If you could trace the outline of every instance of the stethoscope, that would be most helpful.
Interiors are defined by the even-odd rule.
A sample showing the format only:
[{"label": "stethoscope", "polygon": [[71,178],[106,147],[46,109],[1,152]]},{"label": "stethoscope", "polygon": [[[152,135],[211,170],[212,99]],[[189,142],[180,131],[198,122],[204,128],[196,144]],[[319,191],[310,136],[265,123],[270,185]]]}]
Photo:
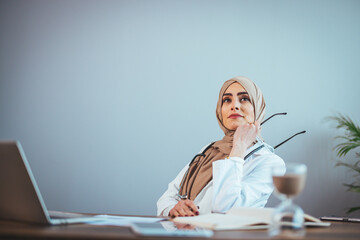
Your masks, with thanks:
[{"label": "stethoscope", "polygon": [[[190,167],[192,164],[197,158],[202,156],[205,157],[205,152],[216,142],[213,142],[209,144],[202,152],[195,155],[189,164],[189,166],[179,186],[179,191],[177,195],[176,196],[178,199],[179,200],[187,199],[188,197],[187,193],[186,193],[183,195],[180,194],[180,192],[183,186],[185,179],[186,179],[189,172]],[[250,152],[244,157],[244,161],[245,161],[251,156],[255,153],[262,149],[265,145],[258,137],[256,138],[257,142],[262,142],[262,144],[254,149]],[[273,147],[275,149],[277,148],[291,139],[296,136],[300,134],[306,133],[306,131],[302,131],[293,135],[282,142]],[[260,126],[262,125],[273,117],[279,115],[286,115],[287,113],[285,112],[283,113],[277,113],[272,115],[261,123]]]}]

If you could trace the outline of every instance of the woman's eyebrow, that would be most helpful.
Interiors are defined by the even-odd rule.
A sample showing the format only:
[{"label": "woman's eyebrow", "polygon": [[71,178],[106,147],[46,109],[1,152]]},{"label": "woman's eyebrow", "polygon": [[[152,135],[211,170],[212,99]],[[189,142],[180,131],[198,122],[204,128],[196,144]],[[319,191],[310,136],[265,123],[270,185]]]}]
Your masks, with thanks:
[{"label": "woman's eyebrow", "polygon": [[[243,95],[244,94],[248,94],[248,92],[240,92],[236,94],[238,95],[237,96]],[[223,96],[233,96],[232,93],[224,93]]]}]

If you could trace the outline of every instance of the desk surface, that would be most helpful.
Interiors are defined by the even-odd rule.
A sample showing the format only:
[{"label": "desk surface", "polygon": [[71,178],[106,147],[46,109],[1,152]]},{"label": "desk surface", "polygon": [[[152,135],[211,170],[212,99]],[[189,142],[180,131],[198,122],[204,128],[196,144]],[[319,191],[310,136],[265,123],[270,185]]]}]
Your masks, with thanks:
[{"label": "desk surface", "polygon": [[[134,234],[129,227],[107,226],[100,226],[83,224],[54,226],[43,226],[5,221],[0,221],[0,239],[84,239],[145,239],[149,240],[156,239],[179,239],[181,238],[171,237],[170,238],[164,237],[141,237]],[[332,222],[331,227],[321,228],[308,228],[306,236],[304,239],[312,239],[316,240],[323,239],[360,239],[360,223],[352,223]],[[270,239],[266,230],[257,230],[253,231],[215,231],[214,236],[210,239]],[[200,239],[198,238],[188,238],[191,239]]]}]

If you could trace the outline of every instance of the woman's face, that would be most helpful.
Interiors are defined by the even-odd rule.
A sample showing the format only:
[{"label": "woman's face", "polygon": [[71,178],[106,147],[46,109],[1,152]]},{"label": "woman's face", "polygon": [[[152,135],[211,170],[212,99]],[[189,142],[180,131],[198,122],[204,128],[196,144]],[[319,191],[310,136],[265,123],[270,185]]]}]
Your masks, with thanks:
[{"label": "woman's face", "polygon": [[223,95],[222,100],[222,105],[221,112],[224,126],[230,130],[236,130],[240,123],[254,123],[254,108],[251,102],[248,94],[241,84],[237,83],[232,83],[227,89]]}]

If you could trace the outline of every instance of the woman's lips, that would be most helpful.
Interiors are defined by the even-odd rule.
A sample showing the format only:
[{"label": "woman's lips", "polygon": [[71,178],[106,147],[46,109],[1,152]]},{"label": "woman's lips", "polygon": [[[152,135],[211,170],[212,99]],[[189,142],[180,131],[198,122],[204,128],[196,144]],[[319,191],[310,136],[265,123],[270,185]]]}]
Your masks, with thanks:
[{"label": "woman's lips", "polygon": [[227,118],[235,119],[241,117],[243,117],[239,114],[232,114]]}]

